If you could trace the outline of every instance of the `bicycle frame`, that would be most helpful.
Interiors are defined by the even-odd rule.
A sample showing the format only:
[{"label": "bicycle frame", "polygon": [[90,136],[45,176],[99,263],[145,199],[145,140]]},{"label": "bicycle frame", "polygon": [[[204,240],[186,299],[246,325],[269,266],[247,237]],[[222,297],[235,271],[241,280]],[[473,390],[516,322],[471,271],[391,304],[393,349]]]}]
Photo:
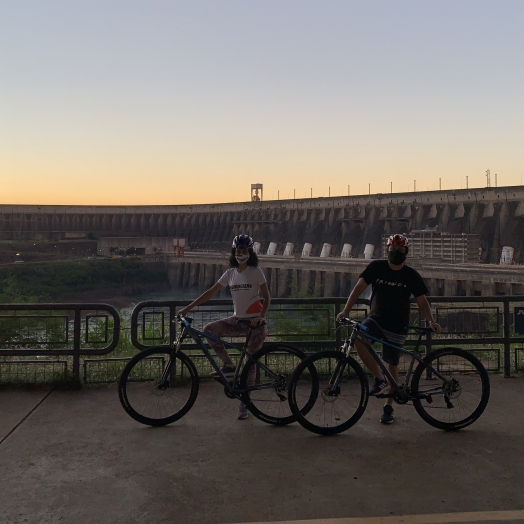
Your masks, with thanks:
[{"label": "bicycle frame", "polygon": [[[420,330],[417,344],[414,350],[407,350],[379,338],[373,336],[367,332],[368,328],[362,324],[359,323],[354,325],[351,335],[347,337],[342,348],[348,357],[351,350],[354,346],[355,339],[358,338],[366,347],[372,357],[378,365],[385,376],[393,388],[393,392],[376,395],[376,398],[399,398],[408,401],[412,399],[407,388],[410,383],[410,381],[415,361],[421,363],[432,373],[445,382],[449,380],[432,366],[424,361],[419,355],[418,349],[421,343],[422,337],[424,333]],[[398,384],[368,340],[381,343],[410,356],[411,360],[410,365],[405,380],[402,384]],[[421,329],[414,326],[408,326],[412,329]],[[424,397],[429,392],[426,391]]]},{"label": "bicycle frame", "polygon": [[[229,393],[236,395],[255,390],[268,389],[273,388],[273,385],[261,386],[249,386],[243,390],[237,387],[239,377],[245,358],[253,361],[253,356],[247,352],[247,346],[251,333],[251,329],[248,333],[244,345],[240,348],[238,344],[233,344],[199,330],[192,327],[190,321],[181,318],[180,323],[183,327],[178,338],[173,343],[172,348],[175,354],[181,349],[182,343],[185,339],[190,337],[198,345],[213,368],[218,374],[218,379]],[[222,371],[217,361],[213,356],[203,340],[203,338],[211,339],[222,343],[227,348],[239,350],[241,354],[235,370],[233,380],[229,381]],[[272,370],[265,366],[262,362],[258,362],[259,367],[274,379],[278,377]],[[162,376],[161,384],[166,383],[170,372],[171,364],[171,360],[166,367]]]}]

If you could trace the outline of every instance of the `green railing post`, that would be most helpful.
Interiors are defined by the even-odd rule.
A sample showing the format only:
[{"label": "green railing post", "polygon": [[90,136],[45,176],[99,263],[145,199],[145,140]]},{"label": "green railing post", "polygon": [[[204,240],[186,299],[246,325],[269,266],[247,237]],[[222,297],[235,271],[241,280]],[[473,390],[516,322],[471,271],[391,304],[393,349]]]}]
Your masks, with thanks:
[{"label": "green railing post", "polygon": [[510,309],[509,300],[503,300],[504,321],[503,319],[504,355],[504,378],[511,378],[511,354],[510,331]]},{"label": "green railing post", "polygon": [[81,311],[79,307],[74,309],[73,349],[73,387],[77,388],[81,388],[80,369],[80,362],[81,340]]}]

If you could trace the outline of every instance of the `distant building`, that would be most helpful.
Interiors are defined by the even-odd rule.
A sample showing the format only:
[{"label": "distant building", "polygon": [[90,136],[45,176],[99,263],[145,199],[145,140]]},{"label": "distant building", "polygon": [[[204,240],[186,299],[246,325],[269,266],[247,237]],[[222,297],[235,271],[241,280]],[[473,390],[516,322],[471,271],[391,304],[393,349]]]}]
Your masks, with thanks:
[{"label": "distant building", "polygon": [[[429,259],[437,262],[460,263],[480,263],[481,246],[480,241],[480,236],[476,234],[456,234],[441,232],[434,230],[416,230],[406,234],[409,241],[409,246],[408,259]],[[382,248],[384,256],[387,252],[387,235],[382,235]]]}]

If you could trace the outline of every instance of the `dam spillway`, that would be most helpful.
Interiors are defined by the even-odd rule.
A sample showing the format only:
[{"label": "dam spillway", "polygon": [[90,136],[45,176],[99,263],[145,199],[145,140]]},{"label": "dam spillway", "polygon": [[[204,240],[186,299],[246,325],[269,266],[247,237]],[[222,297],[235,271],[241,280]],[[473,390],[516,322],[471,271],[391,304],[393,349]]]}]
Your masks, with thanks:
[{"label": "dam spillway", "polygon": [[214,204],[168,206],[66,206],[0,205],[0,240],[73,238],[88,235],[95,237],[187,237],[190,249],[207,249],[221,251],[228,248],[233,236],[239,233],[248,233],[259,243],[261,252],[265,252],[271,247],[276,255],[283,254],[286,246],[293,245],[296,253],[308,245],[309,255],[318,257],[329,246],[331,255],[339,256],[350,248],[352,257],[363,258],[365,253],[380,256],[381,236],[393,233],[407,233],[417,230],[435,230],[452,234],[475,234],[479,236],[481,250],[480,259],[486,263],[499,263],[503,247],[511,247],[512,261],[519,263],[524,262],[524,186],[361,195],[355,196]]},{"label": "dam spillway", "polygon": [[[370,260],[362,259],[330,259],[296,258],[262,255],[260,259],[260,265],[266,277],[271,296],[280,298],[313,296],[318,297],[347,297]],[[524,269],[520,266],[509,266],[478,264],[437,264],[419,259],[408,263],[419,271],[430,291],[430,296],[483,296],[524,295]],[[228,256],[224,254],[209,254],[195,254],[183,257],[164,256],[150,257],[164,260],[172,290],[198,295],[215,284],[228,266]],[[228,291],[224,288],[216,298],[228,296]]]}]

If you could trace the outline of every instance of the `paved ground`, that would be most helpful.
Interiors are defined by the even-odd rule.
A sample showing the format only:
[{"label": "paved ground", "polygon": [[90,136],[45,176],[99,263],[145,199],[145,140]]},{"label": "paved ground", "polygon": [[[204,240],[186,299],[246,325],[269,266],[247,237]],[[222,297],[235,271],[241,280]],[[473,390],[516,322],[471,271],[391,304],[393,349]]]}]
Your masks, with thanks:
[{"label": "paved ground", "polygon": [[[524,522],[524,377],[507,379],[492,375],[492,397],[484,416],[468,429],[455,433],[440,432],[424,423],[411,406],[398,406],[396,424],[384,427],[378,423],[381,401],[371,399],[367,412],[356,427],[336,437],[318,437],[295,425],[278,429],[251,418],[245,421],[236,421],[236,402],[225,398],[219,385],[204,382],[194,408],[183,420],[164,428],[149,428],[138,424],[126,415],[118,401],[115,387],[99,390],[39,392],[0,391],[0,523],[6,523],[240,523],[326,519],[329,523],[357,522],[354,518],[387,517],[359,522],[378,523],[451,522],[448,513],[458,513],[455,521]],[[403,517],[423,514],[431,514],[435,517]]]}]

